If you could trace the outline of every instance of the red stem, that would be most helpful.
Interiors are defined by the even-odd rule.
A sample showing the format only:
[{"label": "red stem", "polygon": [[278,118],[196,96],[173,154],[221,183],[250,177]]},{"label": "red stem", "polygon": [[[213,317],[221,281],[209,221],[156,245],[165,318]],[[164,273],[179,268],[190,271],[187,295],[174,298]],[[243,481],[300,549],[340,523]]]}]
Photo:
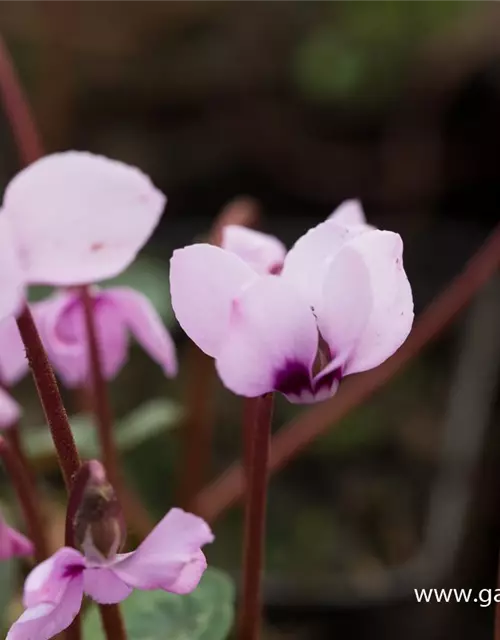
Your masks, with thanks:
[{"label": "red stem", "polygon": [[80,467],[80,460],[56,380],[30,310],[26,304],[16,321],[25,347],[27,356],[37,389],[52,436],[65,483],[68,493],[71,489],[73,477]]},{"label": "red stem", "polygon": [[250,452],[246,457],[248,461],[248,492],[245,513],[245,518],[242,597],[239,624],[238,640],[258,640],[260,634],[262,603],[261,587],[264,562],[268,469],[269,444],[270,438],[273,407],[273,394],[270,393],[253,400],[254,407],[248,412],[255,417],[252,437],[248,437],[248,432],[244,434],[245,447],[250,446]]},{"label": "red stem", "polygon": [[[368,372],[347,378],[342,384],[338,393],[333,399],[309,409],[281,429],[271,442],[270,473],[277,471],[301,453],[303,449],[338,422],[384,385],[416,356],[452,322],[456,315],[500,267],[500,226],[498,226],[482,247],[467,264],[463,271],[418,318],[410,335],[399,351],[382,365]],[[202,491],[197,502],[196,512],[208,521],[212,521],[244,495],[244,474],[241,464],[236,463],[219,478]]]},{"label": "red stem", "polygon": [[6,439],[0,436],[0,456],[10,477],[24,515],[29,536],[34,546],[35,558],[37,563],[41,562],[49,557],[49,549],[48,542],[44,533],[43,520],[40,511],[40,506],[36,499],[36,495],[32,490],[30,479],[26,473],[23,465]]},{"label": "red stem", "polygon": [[0,91],[5,111],[13,133],[18,151],[23,165],[27,165],[40,158],[43,154],[42,144],[34,123],[34,119],[24,93],[10,55],[1,36],[0,39]]}]

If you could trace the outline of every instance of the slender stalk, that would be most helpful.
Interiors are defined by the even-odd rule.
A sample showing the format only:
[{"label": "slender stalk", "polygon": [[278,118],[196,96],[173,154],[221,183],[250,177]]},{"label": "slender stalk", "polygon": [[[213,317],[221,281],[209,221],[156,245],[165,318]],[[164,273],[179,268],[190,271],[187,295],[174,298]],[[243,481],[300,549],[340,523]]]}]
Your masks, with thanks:
[{"label": "slender stalk", "polygon": [[138,498],[126,484],[122,474],[119,456],[114,437],[114,421],[106,382],[103,375],[102,363],[93,311],[93,300],[87,287],[81,287],[81,295],[89,350],[90,372],[90,382],[95,420],[102,453],[103,463],[110,481],[116,491],[127,521],[136,531],[139,536],[143,538],[152,530],[154,525],[149,514]]},{"label": "slender stalk", "polygon": [[[312,442],[337,423],[395,376],[452,322],[456,316],[498,269],[500,265],[500,226],[498,226],[480,249],[467,264],[463,271],[431,304],[418,318],[406,342],[389,360],[375,369],[346,379],[333,399],[308,409],[281,429],[272,439],[269,466],[270,473],[277,472],[298,455]],[[236,463],[202,491],[197,500],[196,513],[211,522],[236,502],[243,497],[245,491],[244,472],[241,464]]]},{"label": "slender stalk", "polygon": [[248,433],[244,435],[245,447],[250,446],[250,453],[245,456],[248,461],[248,486],[245,521],[243,561],[242,594],[239,624],[238,640],[257,640],[260,636],[261,613],[262,609],[261,579],[264,563],[266,507],[267,498],[268,462],[273,406],[273,394],[269,393],[254,400],[255,406],[253,413],[255,417],[253,438]]},{"label": "slender stalk", "polygon": [[25,96],[10,55],[1,36],[0,38],[0,91],[5,111],[15,139],[17,148],[23,164],[28,165],[43,156],[43,149],[28,102]]},{"label": "slender stalk", "polygon": [[34,495],[36,492],[36,478],[29,460],[25,452],[23,444],[20,435],[19,423],[16,423],[7,430],[5,432],[5,436],[13,452],[22,466],[26,477],[31,487],[31,491]]},{"label": "slender stalk", "polygon": [[119,607],[116,605],[99,605],[102,625],[105,632],[106,637],[111,640],[126,640],[127,636],[122,616],[121,616]]},{"label": "slender stalk", "polygon": [[24,515],[29,536],[34,546],[34,552],[37,564],[49,557],[49,546],[44,532],[43,521],[35,494],[32,490],[31,482],[22,464],[14,451],[6,439],[0,436],[0,457],[10,477]]},{"label": "slender stalk", "polygon": [[51,433],[67,490],[70,491],[73,477],[80,467],[80,459],[55,377],[31,313],[27,305],[26,305],[17,319],[18,327],[25,347],[28,360]]}]

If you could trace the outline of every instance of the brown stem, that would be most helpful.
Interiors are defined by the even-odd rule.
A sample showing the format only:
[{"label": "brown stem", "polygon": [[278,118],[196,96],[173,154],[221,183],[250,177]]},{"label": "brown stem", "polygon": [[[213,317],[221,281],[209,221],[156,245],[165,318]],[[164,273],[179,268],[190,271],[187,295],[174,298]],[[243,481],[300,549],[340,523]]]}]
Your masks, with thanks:
[{"label": "brown stem", "polygon": [[17,148],[23,164],[27,165],[40,158],[43,154],[42,144],[36,128],[34,124],[34,120],[10,55],[1,36],[0,39],[0,91],[5,111],[15,139]]},{"label": "brown stem", "polygon": [[37,564],[49,557],[49,551],[48,542],[45,536],[42,518],[39,507],[40,506],[32,489],[32,485],[23,465],[6,439],[0,436],[0,456],[10,477],[24,515],[29,536],[34,546],[34,553]]},{"label": "brown stem", "polygon": [[80,460],[73,436],[55,377],[31,313],[26,304],[17,319],[17,324],[25,347],[28,360],[54,443],[67,490],[70,491],[73,477],[80,467]]},{"label": "brown stem", "polygon": [[266,506],[267,500],[268,463],[273,405],[273,393],[254,399],[255,409],[250,412],[255,418],[252,437],[248,438],[248,433],[244,435],[245,446],[250,446],[250,453],[248,457],[248,491],[245,516],[241,611],[240,609],[238,640],[257,640],[260,636],[262,602],[261,589],[261,579],[264,563]]},{"label": "brown stem", "polygon": [[120,611],[117,605],[99,605],[102,625],[105,632],[106,637],[111,640],[126,640],[127,636],[122,616],[121,616]]},{"label": "brown stem", "polygon": [[122,474],[119,456],[114,437],[114,421],[106,382],[103,376],[101,358],[93,311],[93,300],[87,287],[81,287],[81,297],[83,305],[89,352],[90,370],[90,382],[94,412],[103,461],[109,480],[115,489],[125,514],[126,519],[141,538],[146,537],[154,527],[151,517],[138,498],[126,484]]},{"label": "brown stem", "polygon": [[27,456],[20,436],[20,432],[19,423],[16,423],[5,432],[5,436],[9,443],[10,447],[22,466],[26,477],[30,484],[32,493],[36,494],[36,478],[33,469]]},{"label": "brown stem", "polygon": [[[418,318],[408,339],[396,353],[382,365],[368,372],[347,378],[342,384],[338,394],[333,399],[307,410],[281,429],[271,442],[270,473],[275,472],[295,457],[309,444],[333,426],[385,384],[415,357],[429,343],[434,339],[450,324],[457,314],[500,267],[500,226],[498,226],[482,247],[467,264],[463,271],[434,301]],[[219,478],[201,492],[197,501],[196,512],[208,521],[212,521],[241,498],[244,492],[244,476],[241,464],[236,463]]]}]

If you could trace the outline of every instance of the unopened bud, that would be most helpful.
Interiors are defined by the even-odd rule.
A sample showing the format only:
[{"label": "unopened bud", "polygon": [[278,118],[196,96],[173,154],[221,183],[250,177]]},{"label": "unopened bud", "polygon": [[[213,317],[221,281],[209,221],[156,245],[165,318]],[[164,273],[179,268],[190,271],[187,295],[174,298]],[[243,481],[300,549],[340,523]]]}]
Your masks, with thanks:
[{"label": "unopened bud", "polygon": [[72,530],[72,544],[81,550],[89,560],[100,561],[113,558],[120,550],[125,542],[126,530],[121,508],[114,489],[107,479],[105,471],[101,463],[94,460],[83,464],[75,478],[68,506],[67,534],[70,526]]}]

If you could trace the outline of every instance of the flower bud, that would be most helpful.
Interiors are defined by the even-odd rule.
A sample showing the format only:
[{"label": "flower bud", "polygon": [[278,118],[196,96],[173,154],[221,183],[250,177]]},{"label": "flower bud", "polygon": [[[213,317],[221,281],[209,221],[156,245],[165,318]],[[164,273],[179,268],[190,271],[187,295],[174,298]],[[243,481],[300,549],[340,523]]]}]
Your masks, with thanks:
[{"label": "flower bud", "polygon": [[93,460],[83,464],[75,478],[68,506],[67,523],[67,544],[71,544],[80,549],[89,560],[100,562],[107,559],[111,559],[122,549],[126,536],[126,530],[121,508],[114,489],[107,479],[104,468],[100,462]]}]

